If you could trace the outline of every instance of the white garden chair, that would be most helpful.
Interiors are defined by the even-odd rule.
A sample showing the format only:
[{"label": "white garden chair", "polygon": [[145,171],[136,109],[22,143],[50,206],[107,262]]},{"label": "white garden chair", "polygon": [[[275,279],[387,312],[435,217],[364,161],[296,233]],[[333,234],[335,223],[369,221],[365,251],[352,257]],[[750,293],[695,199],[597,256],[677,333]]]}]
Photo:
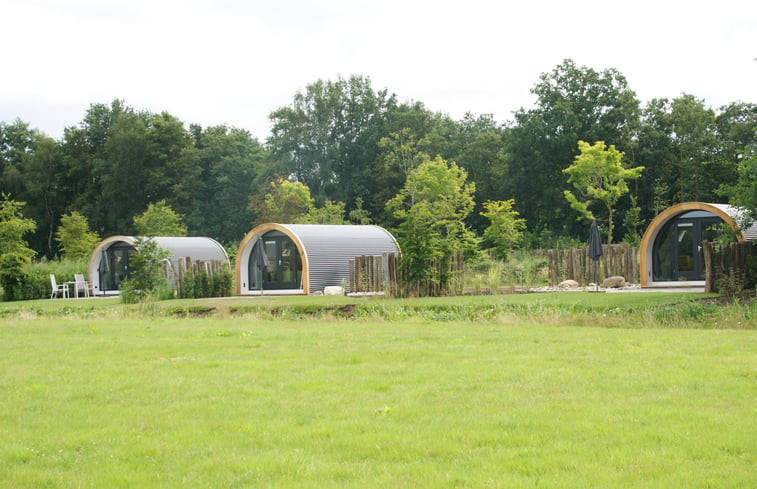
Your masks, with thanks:
[{"label": "white garden chair", "polygon": [[55,274],[50,274],[50,278],[52,287],[51,299],[58,297],[58,294],[61,293],[63,298],[68,298],[68,284],[56,284]]},{"label": "white garden chair", "polygon": [[79,291],[82,290],[85,297],[90,297],[89,288],[89,284],[84,278],[84,274],[74,274],[75,280],[74,285],[75,297],[78,298],[79,296]]}]

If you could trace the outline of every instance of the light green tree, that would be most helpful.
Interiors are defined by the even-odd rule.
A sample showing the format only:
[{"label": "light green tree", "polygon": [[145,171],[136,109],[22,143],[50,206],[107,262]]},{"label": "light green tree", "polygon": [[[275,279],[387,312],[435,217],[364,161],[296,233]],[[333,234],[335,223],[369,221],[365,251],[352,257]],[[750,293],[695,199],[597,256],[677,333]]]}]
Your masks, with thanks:
[{"label": "light green tree", "polygon": [[271,182],[270,186],[271,190],[262,198],[257,198],[250,202],[249,208],[258,213],[258,222],[302,223],[314,204],[308,186],[298,181],[291,181],[279,176],[275,181]]},{"label": "light green tree", "polygon": [[312,224],[329,224],[336,225],[349,224],[345,219],[345,204],[342,202],[333,202],[328,199],[326,199],[323,207],[311,207],[307,214],[302,220],[303,223]]},{"label": "light green tree", "polygon": [[595,214],[588,208],[591,204],[598,203],[603,205],[607,213],[608,233],[608,244],[612,242],[613,218],[613,208],[618,199],[629,191],[626,181],[640,177],[643,167],[639,167],[627,169],[622,164],[623,152],[617,150],[613,144],[607,147],[603,141],[598,141],[593,145],[579,140],[578,145],[580,153],[576,156],[572,165],[562,171],[569,175],[568,180],[577,190],[578,197],[568,190],[563,192],[571,207],[580,213],[582,217],[589,219],[596,219]]},{"label": "light green tree", "polygon": [[183,224],[181,215],[172,210],[170,206],[166,204],[165,199],[153,204],[149,204],[147,209],[140,215],[134,217],[134,226],[138,235],[150,237],[157,236],[168,236],[179,237],[187,235],[187,227]]},{"label": "light green tree", "polygon": [[469,215],[474,206],[473,196],[475,189],[475,184],[466,183],[467,173],[453,162],[449,163],[438,156],[434,159],[423,162],[417,167],[409,172],[405,185],[395,197],[387,203],[387,208],[400,223],[395,231],[403,254],[403,265],[409,285],[431,280],[446,286],[451,278],[446,272],[434,268],[431,263],[443,263],[451,258],[459,249],[474,250],[478,241],[464,223],[464,219]]},{"label": "light green tree", "polygon": [[23,282],[25,274],[23,267],[30,262],[35,255],[34,251],[28,247],[27,243],[24,239],[24,235],[34,231],[36,227],[35,221],[24,217],[22,211],[25,203],[9,199],[7,195],[3,195],[4,200],[0,204],[0,283],[3,288],[4,300],[14,300],[14,288]]},{"label": "light green tree", "polygon": [[483,204],[484,210],[480,214],[490,220],[490,224],[484,231],[484,243],[490,246],[496,257],[502,260],[507,260],[510,251],[520,244],[526,227],[526,223],[525,219],[519,218],[519,213],[513,209],[514,199],[503,201],[488,201]]},{"label": "light green tree", "polygon": [[365,225],[371,224],[372,220],[368,211],[363,208],[363,199],[358,197],[355,201],[355,209],[349,212],[349,221],[354,224]]},{"label": "light green tree", "polygon": [[56,234],[56,239],[59,243],[64,257],[68,259],[77,259],[89,255],[96,246],[100,240],[98,234],[90,229],[87,218],[75,211],[61,217],[61,224],[58,228]]},{"label": "light green tree", "polygon": [[140,236],[135,239],[134,244],[136,251],[129,256],[130,275],[121,285],[121,300],[125,303],[132,303],[145,300],[155,296],[160,287],[166,284],[167,280],[162,273],[162,263],[169,255],[168,251],[161,249],[153,238]]}]

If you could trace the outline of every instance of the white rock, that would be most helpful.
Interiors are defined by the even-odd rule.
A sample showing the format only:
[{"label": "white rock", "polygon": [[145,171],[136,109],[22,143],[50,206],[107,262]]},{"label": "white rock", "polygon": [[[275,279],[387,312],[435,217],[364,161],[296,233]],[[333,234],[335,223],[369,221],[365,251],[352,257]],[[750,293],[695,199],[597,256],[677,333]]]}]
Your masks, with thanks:
[{"label": "white rock", "polygon": [[575,288],[579,286],[579,284],[577,281],[568,279],[564,281],[557,285],[557,289],[562,289]]},{"label": "white rock", "polygon": [[323,293],[328,296],[329,295],[344,295],[344,288],[340,286],[327,286],[326,288],[325,286]]},{"label": "white rock", "polygon": [[602,286],[605,288],[616,288],[625,287],[626,283],[624,277],[620,276],[612,276],[604,279]]}]

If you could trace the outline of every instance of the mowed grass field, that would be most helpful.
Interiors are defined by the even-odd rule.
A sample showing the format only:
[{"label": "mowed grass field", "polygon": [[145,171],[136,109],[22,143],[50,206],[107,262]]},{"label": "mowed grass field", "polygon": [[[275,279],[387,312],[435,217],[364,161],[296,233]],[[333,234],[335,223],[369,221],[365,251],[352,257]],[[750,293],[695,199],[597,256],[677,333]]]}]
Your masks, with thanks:
[{"label": "mowed grass field", "polygon": [[[10,488],[198,487],[229,488],[258,487],[527,487],[748,488],[757,486],[757,337],[753,308],[740,309],[732,327],[722,328],[723,314],[689,305],[665,306],[684,297],[638,294],[554,295],[357,303],[349,320],[339,316],[348,299],[317,298],[178,302],[128,309],[113,302],[49,301],[29,305],[10,304],[0,322],[0,486]],[[654,327],[653,321],[690,314],[695,327]],[[218,314],[196,319],[191,313],[211,308]],[[717,317],[722,326],[707,325]]]}]

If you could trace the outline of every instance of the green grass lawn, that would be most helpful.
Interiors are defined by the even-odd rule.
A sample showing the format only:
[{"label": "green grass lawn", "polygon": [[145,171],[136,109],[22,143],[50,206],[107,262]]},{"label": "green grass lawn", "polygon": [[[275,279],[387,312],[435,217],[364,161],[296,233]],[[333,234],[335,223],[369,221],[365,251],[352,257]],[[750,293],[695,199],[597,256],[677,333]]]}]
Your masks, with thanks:
[{"label": "green grass lawn", "polygon": [[[48,303],[7,315],[0,322],[0,479],[7,488],[200,487],[557,487],[695,487],[741,488],[757,486],[757,329],[699,329],[636,327],[648,311],[675,311],[674,298],[628,293],[630,305],[610,295],[554,295],[558,297],[485,298],[359,303],[368,313],[349,321],[325,316],[262,320],[260,312],[229,313],[238,300],[161,303],[147,314],[115,304],[96,303],[96,312],[82,310],[70,317],[49,315]],[[522,316],[510,316],[506,307],[489,320],[466,321],[433,316],[460,308],[491,308],[502,302],[527,309]],[[270,302],[271,307],[309,308],[352,303],[305,298]],[[173,317],[178,309],[196,306],[225,308],[218,318]],[[392,319],[388,314],[410,315],[425,303],[431,319]],[[610,327],[586,327],[585,323],[600,325],[604,313]],[[539,320],[538,310],[549,311],[547,319]],[[381,316],[373,308],[388,307]],[[575,309],[575,298],[586,307]]]}]

